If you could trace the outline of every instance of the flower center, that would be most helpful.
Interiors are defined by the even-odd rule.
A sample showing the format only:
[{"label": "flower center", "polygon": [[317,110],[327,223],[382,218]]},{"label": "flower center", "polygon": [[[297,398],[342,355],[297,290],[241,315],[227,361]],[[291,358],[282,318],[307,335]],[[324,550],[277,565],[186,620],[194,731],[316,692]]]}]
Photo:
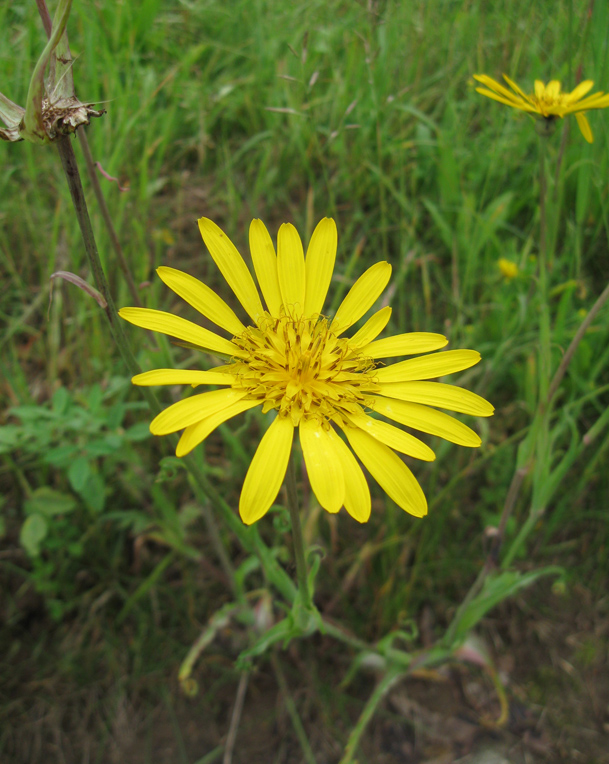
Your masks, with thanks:
[{"label": "flower center", "polygon": [[379,390],[374,374],[375,362],[352,345],[348,339],[338,337],[331,330],[329,321],[325,317],[299,318],[283,315],[277,318],[267,313],[257,327],[249,327],[240,335],[233,338],[233,342],[248,355],[244,359],[235,360],[226,370],[236,378],[232,388],[248,390],[248,397],[262,401],[264,413],[274,408],[291,417],[296,427],[303,416],[316,416],[326,421],[332,419],[340,421],[344,416],[372,406],[369,394]]}]

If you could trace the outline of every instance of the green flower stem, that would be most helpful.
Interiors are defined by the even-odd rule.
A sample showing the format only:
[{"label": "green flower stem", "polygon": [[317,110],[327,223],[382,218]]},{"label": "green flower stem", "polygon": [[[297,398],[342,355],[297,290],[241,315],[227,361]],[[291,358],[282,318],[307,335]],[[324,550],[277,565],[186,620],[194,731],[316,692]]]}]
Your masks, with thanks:
[{"label": "green flower stem", "polygon": [[295,558],[297,571],[298,588],[302,604],[305,610],[313,610],[313,605],[308,585],[304,543],[299,512],[299,508],[293,450],[290,455],[286,477],[286,482],[288,498],[288,507],[290,515]]}]

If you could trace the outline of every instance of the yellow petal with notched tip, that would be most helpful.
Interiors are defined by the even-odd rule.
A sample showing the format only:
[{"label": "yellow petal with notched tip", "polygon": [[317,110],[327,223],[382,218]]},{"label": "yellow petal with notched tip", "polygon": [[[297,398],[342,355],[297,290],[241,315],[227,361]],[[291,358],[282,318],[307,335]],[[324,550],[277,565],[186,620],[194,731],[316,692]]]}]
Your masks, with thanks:
[{"label": "yellow petal with notched tip", "polygon": [[191,275],[167,266],[157,267],[157,273],[164,283],[183,299],[211,321],[233,335],[238,335],[245,331],[245,327],[230,307],[208,286]]},{"label": "yellow petal with notched tip", "polygon": [[348,513],[360,523],[368,522],[371,511],[371,499],[368,484],[360,466],[349,448],[332,427],[328,432],[330,440],[334,449],[335,458],[340,460],[344,478],[345,491],[344,506]]},{"label": "yellow petal with notched tip", "polygon": [[304,316],[313,316],[322,312],[334,268],[337,246],[337,231],[335,221],[330,218],[324,218],[317,225],[312,235],[307,251],[305,262],[305,276],[306,284],[304,310]]},{"label": "yellow petal with notched tip", "polygon": [[339,335],[359,320],[374,304],[385,288],[391,275],[391,266],[388,262],[380,261],[369,268],[358,279],[351,288],[338,309],[331,326],[333,332]]},{"label": "yellow petal with notched tip", "polygon": [[278,278],[284,307],[287,312],[294,317],[298,317],[303,314],[305,297],[305,267],[304,254],[301,239],[295,227],[289,223],[283,223],[279,229],[277,247],[278,251],[277,260]]},{"label": "yellow petal with notched tip", "polygon": [[345,431],[350,444],[356,454],[382,488],[396,504],[409,513],[417,517],[424,517],[427,513],[427,502],[424,494],[418,482],[410,470],[398,456],[391,449],[360,429],[348,426]]},{"label": "yellow petal with notched tip", "polygon": [[382,383],[411,381],[431,379],[449,374],[469,368],[478,363],[481,358],[480,353],[473,350],[461,349],[432,354],[404,361],[376,369],[375,373],[378,381]]},{"label": "yellow petal with notched tip", "polygon": [[395,383],[381,383],[379,393],[384,396],[401,400],[413,402],[477,416],[491,416],[495,408],[487,401],[480,396],[468,390],[452,385],[436,382],[410,381]]},{"label": "yellow petal with notched tip", "polygon": [[586,117],[583,113],[577,112],[575,115],[578,125],[583,136],[588,143],[593,143],[593,135],[588,121]]},{"label": "yellow petal with notched tip", "polygon": [[477,433],[469,427],[455,418],[444,413],[420,404],[378,397],[374,397],[374,411],[401,424],[426,433],[440,437],[450,442],[467,447],[477,447],[481,446],[481,440]]},{"label": "yellow petal with notched tip", "polygon": [[197,345],[204,349],[227,356],[245,357],[245,353],[230,341],[194,323],[175,315],[162,311],[144,308],[126,307],[119,310],[120,317],[137,326],[170,336]]},{"label": "yellow petal with notched tip", "polygon": [[349,340],[349,347],[360,347],[370,344],[383,330],[386,326],[391,316],[392,310],[391,306],[386,306],[372,315],[365,323]]},{"label": "yellow petal with notched tip", "polygon": [[448,344],[447,338],[440,334],[420,332],[412,332],[380,339],[361,348],[362,352],[369,357],[377,359],[422,353],[440,349]]},{"label": "yellow petal with notched tip", "polygon": [[345,484],[341,462],[335,455],[335,449],[327,432],[318,420],[314,418],[303,418],[299,426],[299,434],[305,463],[311,487],[321,506],[329,512],[336,513],[343,506],[345,494]]},{"label": "yellow petal with notched tip", "polygon": [[182,400],[172,405],[155,417],[150,424],[150,432],[155,435],[163,435],[175,432],[199,421],[215,413],[224,409],[247,395],[247,391],[229,388],[202,393]]},{"label": "yellow petal with notched tip", "polygon": [[250,249],[255,272],[264,298],[270,313],[274,316],[279,316],[282,302],[281,293],[279,285],[277,266],[277,258],[272,240],[263,222],[255,218],[250,225],[249,234]]},{"label": "yellow petal with notched tip", "polygon": [[241,494],[239,506],[240,516],[245,524],[250,525],[262,517],[272,505],[278,493],[284,479],[292,445],[294,428],[290,417],[277,416],[263,437],[256,451],[247,473]]},{"label": "yellow petal with notched tip", "polygon": [[141,386],[166,385],[184,385],[188,384],[195,385],[207,384],[228,385],[232,384],[235,378],[230,374],[216,371],[168,369],[156,369],[133,376],[131,382],[136,385]]},{"label": "yellow petal with notched tip", "polygon": [[250,317],[257,323],[264,311],[255,283],[245,262],[234,245],[222,230],[212,221],[206,218],[200,218],[198,223],[201,234],[208,249],[223,276]]},{"label": "yellow petal with notched tip", "polygon": [[412,435],[394,426],[361,413],[348,416],[349,420],[352,424],[391,448],[399,452],[424,461],[434,461],[436,457],[433,451],[424,443]]},{"label": "yellow petal with notched tip", "polygon": [[176,457],[183,457],[191,451],[204,440],[212,432],[221,424],[239,414],[261,404],[259,400],[241,400],[211,415],[199,422],[188,426],[184,431],[176,447]]}]

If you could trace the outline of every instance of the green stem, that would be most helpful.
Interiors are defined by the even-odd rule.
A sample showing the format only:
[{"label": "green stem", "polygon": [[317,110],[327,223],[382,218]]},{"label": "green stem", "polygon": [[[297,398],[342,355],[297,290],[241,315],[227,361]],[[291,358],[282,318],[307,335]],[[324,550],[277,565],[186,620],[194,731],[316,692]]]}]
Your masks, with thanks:
[{"label": "green stem", "polygon": [[351,732],[348,739],[344,755],[338,764],[352,764],[360,740],[368,724],[372,718],[379,704],[392,687],[407,673],[399,669],[390,669],[378,683],[363,710],[358,720],[356,725]]},{"label": "green stem", "polygon": [[303,607],[307,610],[311,610],[313,606],[307,579],[307,568],[305,556],[305,551],[300,518],[293,450],[291,451],[286,477],[286,482],[288,498],[288,507],[290,515],[295,558],[296,563],[298,587]]}]

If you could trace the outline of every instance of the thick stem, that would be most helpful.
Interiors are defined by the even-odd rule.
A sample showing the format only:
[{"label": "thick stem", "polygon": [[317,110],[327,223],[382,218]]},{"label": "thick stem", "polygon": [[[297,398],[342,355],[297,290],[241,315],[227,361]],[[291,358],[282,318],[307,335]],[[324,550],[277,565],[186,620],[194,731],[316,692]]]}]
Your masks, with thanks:
[{"label": "thick stem", "polygon": [[307,580],[307,568],[305,554],[304,542],[300,518],[293,450],[291,451],[286,477],[286,483],[288,498],[288,507],[290,515],[295,558],[296,563],[298,587],[302,604],[306,610],[311,610],[313,606]]}]

